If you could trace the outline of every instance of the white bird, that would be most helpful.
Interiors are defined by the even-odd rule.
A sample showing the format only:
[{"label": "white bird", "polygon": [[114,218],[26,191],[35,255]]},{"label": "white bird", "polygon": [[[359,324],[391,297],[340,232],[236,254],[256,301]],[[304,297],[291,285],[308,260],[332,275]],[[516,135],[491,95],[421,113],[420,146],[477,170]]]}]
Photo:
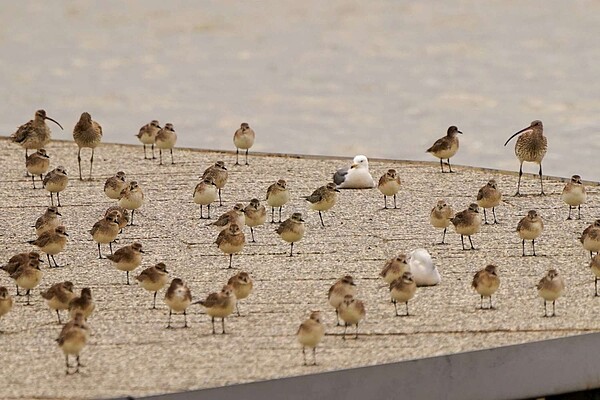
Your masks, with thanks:
[{"label": "white bird", "polygon": [[430,254],[426,249],[421,248],[414,250],[410,253],[407,261],[414,280],[418,286],[433,286],[439,284],[441,280],[441,277],[437,268],[434,264]]},{"label": "white bird", "polygon": [[333,180],[336,184],[338,189],[361,189],[374,188],[376,184],[369,171],[368,160],[366,156],[362,155],[356,155],[353,160],[353,164],[348,168],[338,169],[333,176]]}]

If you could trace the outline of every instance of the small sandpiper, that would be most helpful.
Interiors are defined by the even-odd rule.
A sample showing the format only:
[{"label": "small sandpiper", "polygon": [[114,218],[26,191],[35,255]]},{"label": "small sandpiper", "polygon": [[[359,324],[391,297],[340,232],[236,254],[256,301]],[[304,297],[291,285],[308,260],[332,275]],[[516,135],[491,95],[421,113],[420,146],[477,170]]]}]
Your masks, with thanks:
[{"label": "small sandpiper", "polygon": [[54,206],[53,199],[53,194],[56,193],[57,199],[57,205],[61,208],[60,199],[60,192],[66,189],[69,180],[67,174],[65,167],[59,166],[54,169],[45,175],[43,180],[43,184],[45,188],[51,195],[51,205]]},{"label": "small sandpiper", "polygon": [[248,150],[253,146],[255,138],[255,134],[254,129],[250,128],[249,124],[245,122],[241,124],[240,128],[235,131],[233,139],[234,144],[236,148],[236,161],[235,165],[239,165],[239,149],[245,150],[245,165],[249,165],[248,160]]},{"label": "small sandpiper", "polygon": [[364,303],[363,301],[356,299],[351,295],[346,295],[343,300],[338,309],[339,318],[344,321],[344,328],[343,339],[346,340],[346,335],[347,327],[352,325],[356,325],[355,339],[358,339],[358,330],[360,321],[365,318],[366,313]]},{"label": "small sandpiper", "polygon": [[51,140],[51,130],[45,122],[45,120],[50,120],[59,126],[63,131],[63,127],[56,121],[46,115],[46,111],[42,109],[35,111],[34,119],[18,127],[17,131],[11,135],[11,140],[16,143],[20,144],[25,150],[25,160],[27,160],[29,149],[40,149],[45,147]]},{"label": "small sandpiper", "polygon": [[54,267],[56,268],[60,267],[55,260],[54,256],[62,252],[66,246],[68,235],[64,226],[60,225],[52,231],[47,231],[43,233],[35,240],[28,241],[29,244],[32,244],[40,248],[47,256],[49,265],[52,269],[52,264],[50,260],[51,258],[54,263]]},{"label": "small sandpiper", "polygon": [[165,296],[164,301],[169,308],[169,315],[167,328],[171,328],[171,316],[173,312],[183,313],[184,319],[184,328],[188,328],[187,321],[187,316],[186,309],[191,304],[192,296],[190,289],[180,278],[173,278]]},{"label": "small sandpiper", "polygon": [[583,184],[579,175],[572,175],[570,182],[567,183],[563,189],[562,193],[561,198],[569,207],[569,212],[567,220],[571,220],[571,212],[573,208],[578,208],[578,218],[576,219],[581,219],[581,205],[585,203],[587,199],[585,186]]},{"label": "small sandpiper", "polygon": [[60,282],[53,285],[45,291],[41,292],[41,296],[45,299],[50,309],[56,311],[59,324],[62,324],[59,310],[68,310],[71,300],[77,297],[73,291],[74,284],[68,280],[63,282]]},{"label": "small sandpiper", "polygon": [[121,192],[121,196],[119,200],[119,206],[131,211],[131,220],[130,225],[133,226],[134,224],[134,211],[141,207],[144,202],[144,194],[141,188],[136,181],[131,181],[127,187]]},{"label": "small sandpiper", "polygon": [[175,164],[173,156],[173,149],[176,143],[177,139],[177,135],[174,129],[173,124],[167,122],[164,127],[157,133],[155,141],[156,145],[159,149],[159,164],[162,165],[162,150],[170,150],[172,164]]},{"label": "small sandpiper", "polygon": [[239,253],[243,250],[245,243],[245,236],[238,225],[233,222],[228,228],[220,232],[215,242],[218,246],[220,250],[224,253],[229,255],[229,267],[227,268],[232,268],[232,262],[233,254]]},{"label": "small sandpiper", "polygon": [[[6,287],[0,286],[0,317],[1,317],[7,314],[12,309],[13,305],[13,300]],[[0,333],[2,333],[1,329]]]},{"label": "small sandpiper", "polygon": [[[0,267],[0,269],[4,270],[9,276],[16,272],[20,267],[28,264],[30,260],[37,260],[38,263],[43,261],[40,258],[39,253],[31,251],[33,252],[19,253],[11,257],[8,262],[4,265]],[[16,295],[20,297],[19,287],[20,286],[16,285]]]},{"label": "small sandpiper", "polygon": [[212,333],[216,334],[214,322],[215,318],[221,318],[222,322],[222,334],[225,334],[225,326],[224,319],[232,314],[234,310],[236,302],[236,297],[233,288],[229,285],[225,285],[220,292],[216,292],[209,294],[207,298],[204,300],[199,301],[193,304],[200,304],[206,309],[206,314],[211,317],[212,327]]},{"label": "small sandpiper", "polygon": [[594,223],[590,225],[583,231],[580,241],[583,245],[584,249],[590,252],[590,257],[593,257],[593,253],[600,254],[600,219],[597,219]]},{"label": "small sandpiper", "polygon": [[40,263],[39,260],[30,259],[25,265],[19,267],[11,276],[15,281],[17,285],[21,288],[26,289],[27,302],[26,305],[31,305],[30,300],[30,290],[38,286],[41,281],[43,274],[39,266]]},{"label": "small sandpiper", "polygon": [[466,250],[464,244],[464,235],[468,236],[471,246],[471,250],[475,250],[472,241],[471,236],[480,231],[481,223],[481,217],[479,211],[479,206],[475,203],[471,203],[467,209],[456,214],[451,220],[451,221],[455,228],[456,232],[461,235],[461,242],[463,250]]},{"label": "small sandpiper", "polygon": [[304,220],[301,213],[292,213],[292,216],[281,223],[275,231],[276,231],[283,240],[291,244],[289,257],[293,257],[293,248],[294,242],[300,241],[304,237],[305,231]]},{"label": "small sandpiper", "polygon": [[124,208],[117,205],[118,206],[112,206],[107,208],[104,215],[105,217],[112,213],[113,211],[117,211],[118,215],[117,220],[118,225],[121,230],[128,225],[129,221],[129,214],[128,210]]},{"label": "small sandpiper", "polygon": [[530,210],[527,215],[520,220],[517,226],[516,230],[519,236],[522,240],[522,256],[525,256],[525,240],[531,240],[532,244],[533,256],[536,256],[535,247],[535,240],[540,236],[542,232],[544,227],[542,218],[538,214],[536,210]]},{"label": "small sandpiper", "polygon": [[228,211],[223,214],[215,221],[207,225],[215,226],[222,231],[228,229],[231,224],[237,224],[241,229],[245,224],[245,215],[244,217],[245,208],[242,203],[236,203],[232,209]]},{"label": "small sandpiper", "polygon": [[555,269],[550,269],[547,273],[539,282],[537,286],[538,293],[540,297],[544,298],[544,317],[548,317],[547,309],[546,304],[548,301],[552,301],[553,311],[551,316],[554,317],[555,315],[555,302],[562,294],[565,288],[564,280]]},{"label": "small sandpiper", "polygon": [[340,325],[339,321],[338,308],[343,301],[346,295],[356,295],[356,286],[353,280],[353,276],[347,275],[341,278],[334,283],[329,289],[328,294],[328,301],[331,306],[333,306],[336,312],[336,325],[339,326]]},{"label": "small sandpiper", "polygon": [[447,130],[447,135],[437,140],[426,152],[428,152],[440,159],[441,172],[444,173],[443,163],[443,159],[447,159],[450,174],[453,172],[451,168],[450,159],[452,157],[456,154],[459,148],[459,142],[457,134],[461,133],[456,126],[450,126]]},{"label": "small sandpiper", "polygon": [[[87,342],[88,328],[84,320],[84,317],[82,313],[77,313],[72,320],[63,326],[60,334],[56,341],[65,355],[66,369],[66,375],[73,373],[79,373],[82,365],[80,362],[80,354]],[[75,370],[70,372],[69,355],[76,356],[76,361]]]},{"label": "small sandpiper", "polygon": [[98,250],[98,258],[103,259],[101,251],[101,244],[109,244],[111,254],[113,254],[112,247],[112,243],[118,235],[120,230],[118,223],[119,216],[118,211],[113,211],[95,223],[90,231],[93,240],[97,242]]},{"label": "small sandpiper", "polygon": [[454,214],[453,210],[451,206],[447,204],[445,200],[438,200],[436,206],[431,210],[430,217],[430,222],[433,227],[441,229],[444,228],[442,240],[439,244],[445,244],[445,236],[447,228],[450,224]]},{"label": "small sandpiper", "polygon": [[203,212],[203,206],[207,205],[207,215],[206,219],[210,219],[210,206],[217,198],[218,193],[218,189],[216,186],[212,177],[208,176],[209,177],[204,178],[201,182],[197,184],[194,190],[193,199],[194,203],[201,205],[200,219],[204,219]]},{"label": "small sandpiper", "polygon": [[33,188],[36,189],[35,182],[35,176],[38,175],[43,183],[43,175],[47,173],[50,165],[50,159],[46,152],[46,150],[42,148],[37,150],[36,152],[30,155],[26,159],[26,169],[29,174],[31,174]]},{"label": "small sandpiper", "polygon": [[146,154],[146,146],[151,144],[152,154],[152,159],[156,159],[154,152],[155,142],[157,133],[162,129],[160,125],[158,120],[152,120],[151,122],[141,127],[137,135],[135,135],[140,141],[143,145],[144,151],[144,159],[150,159]]},{"label": "small sandpiper", "polygon": [[89,318],[95,309],[95,304],[92,297],[92,293],[90,288],[86,287],[81,289],[80,295],[72,299],[69,304],[69,313],[71,318],[75,318],[78,313],[82,314],[85,320]]},{"label": "small sandpiper", "polygon": [[389,289],[391,298],[395,308],[395,316],[401,316],[398,312],[397,306],[397,302],[405,303],[406,311],[405,316],[409,316],[408,301],[412,299],[415,295],[417,286],[412,276],[411,272],[407,271],[399,278],[390,283]]},{"label": "small sandpiper", "polygon": [[264,205],[261,205],[259,199],[252,198],[249,205],[244,208],[245,224],[250,227],[252,239],[252,242],[255,243],[253,228],[264,224],[266,220],[266,210]]},{"label": "small sandpiper", "polygon": [[325,227],[322,216],[321,211],[326,211],[332,208],[336,204],[337,198],[337,194],[338,190],[335,183],[331,182],[326,185],[318,188],[309,196],[302,196],[310,203],[309,206],[312,210],[316,210],[318,211],[322,227]]},{"label": "small sandpiper", "polygon": [[253,281],[247,272],[240,272],[233,276],[228,280],[227,285],[230,285],[233,289],[236,299],[236,307],[237,315],[240,316],[239,307],[239,301],[248,297],[251,293],[253,289]]},{"label": "small sandpiper", "polygon": [[407,262],[407,256],[403,253],[401,253],[396,256],[387,260],[382,270],[379,274],[387,284],[391,283],[395,280],[402,277],[403,273],[410,271],[410,267]]},{"label": "small sandpiper", "polygon": [[522,169],[523,162],[533,162],[539,164],[539,173],[541,190],[540,195],[545,195],[543,190],[542,167],[542,162],[547,150],[547,140],[543,133],[543,123],[539,120],[535,120],[527,127],[522,129],[514,134],[505,142],[504,147],[509,143],[511,139],[520,134],[515,146],[515,153],[520,162],[520,166],[517,191],[515,196],[520,196],[520,185],[522,174],[523,174]]},{"label": "small sandpiper", "polygon": [[209,177],[211,177],[218,189],[219,202],[219,206],[223,205],[222,201],[221,192],[227,181],[228,177],[228,172],[223,161],[217,161],[215,164],[207,168],[204,172],[202,176],[203,179]]},{"label": "small sandpiper", "polygon": [[488,309],[494,309],[492,301],[492,295],[498,290],[500,283],[500,279],[497,273],[497,266],[489,264],[483,269],[479,270],[474,276],[472,283],[472,286],[480,296],[480,309],[484,310],[483,303],[484,297],[489,297],[489,305]]},{"label": "small sandpiper", "polygon": [[499,224],[496,218],[495,209],[496,206],[500,205],[502,199],[502,195],[497,186],[495,179],[490,179],[486,185],[481,188],[478,192],[477,197],[477,203],[481,209],[483,207],[484,215],[484,224],[488,225],[486,212],[486,208],[491,208],[493,214],[494,220],[493,224]]},{"label": "small sandpiper", "polygon": [[59,211],[57,207],[52,206],[47,208],[45,212],[37,219],[34,226],[36,230],[36,234],[39,236],[43,233],[49,231],[53,231],[57,226],[61,225],[60,216],[62,216]]},{"label": "small sandpiper", "polygon": [[92,173],[94,154],[94,149],[100,144],[102,137],[102,127],[97,122],[92,120],[91,115],[84,111],[81,115],[79,120],[75,126],[73,132],[73,136],[74,140],[78,146],[78,163],[80,180],[83,180],[81,166],[81,148],[91,148],[90,171],[89,180],[92,180]]},{"label": "small sandpiper", "polygon": [[141,287],[150,292],[154,292],[153,299],[153,304],[152,309],[156,309],[156,300],[157,292],[160,290],[168,283],[169,279],[167,268],[164,263],[160,262],[153,266],[145,269],[135,278],[139,283]]},{"label": "small sandpiper", "polygon": [[282,208],[290,199],[290,194],[287,188],[287,182],[283,179],[279,179],[277,182],[269,186],[267,190],[266,199],[267,203],[272,209],[272,219],[271,223],[275,223],[274,214],[275,208],[279,208],[279,223],[282,223],[281,218]]},{"label": "small sandpiper", "polygon": [[135,242],[130,245],[125,246],[119,249],[113,254],[105,257],[114,263],[116,268],[126,272],[126,284],[130,285],[129,277],[129,273],[141,265],[142,259],[142,255],[144,252],[142,248],[142,244],[138,242]]},{"label": "small sandpiper", "polygon": [[313,365],[317,365],[316,356],[316,348],[323,338],[326,330],[321,322],[321,316],[320,311],[313,311],[308,319],[307,319],[300,325],[296,334],[298,342],[302,345],[302,354],[303,352],[304,365],[307,366],[306,352],[306,348],[312,348],[313,356]]},{"label": "small sandpiper", "polygon": [[119,171],[113,176],[108,178],[105,182],[104,188],[104,192],[108,198],[117,200],[121,197],[121,193],[126,186],[127,186],[126,181],[126,176],[123,171]]},{"label": "small sandpiper", "polygon": [[379,191],[383,194],[384,198],[384,209],[387,209],[387,196],[393,196],[394,204],[394,209],[398,208],[397,207],[396,200],[396,196],[399,191],[401,185],[401,181],[395,169],[389,169],[386,173],[380,177],[378,184]]}]

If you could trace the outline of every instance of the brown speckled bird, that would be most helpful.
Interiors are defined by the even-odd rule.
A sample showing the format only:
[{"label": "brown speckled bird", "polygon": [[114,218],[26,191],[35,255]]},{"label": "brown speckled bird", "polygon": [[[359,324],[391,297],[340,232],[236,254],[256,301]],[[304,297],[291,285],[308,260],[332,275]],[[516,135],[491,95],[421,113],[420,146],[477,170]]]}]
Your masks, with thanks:
[{"label": "brown speckled bird", "polygon": [[533,162],[539,164],[539,173],[541,190],[540,195],[545,195],[543,188],[542,173],[542,162],[547,150],[547,140],[543,133],[543,126],[542,122],[538,120],[533,120],[529,126],[515,133],[505,142],[504,147],[509,143],[511,139],[520,134],[522,135],[517,140],[515,147],[515,153],[520,163],[519,177],[517,191],[515,196],[520,196],[520,185],[522,174],[523,174],[522,169],[523,162]]}]

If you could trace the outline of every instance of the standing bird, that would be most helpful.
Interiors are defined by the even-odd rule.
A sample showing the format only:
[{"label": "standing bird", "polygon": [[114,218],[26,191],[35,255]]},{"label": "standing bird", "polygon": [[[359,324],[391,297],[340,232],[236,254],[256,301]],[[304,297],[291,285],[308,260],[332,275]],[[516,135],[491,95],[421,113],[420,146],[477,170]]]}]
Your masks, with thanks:
[{"label": "standing bird", "polygon": [[522,256],[525,256],[525,240],[531,240],[532,244],[533,256],[536,256],[535,249],[535,239],[539,237],[542,232],[544,227],[542,218],[538,214],[535,210],[530,210],[527,215],[520,220],[517,226],[516,230],[519,236],[522,240]]},{"label": "standing bird", "polygon": [[480,231],[481,223],[481,217],[479,211],[479,206],[475,203],[471,203],[467,209],[456,214],[451,220],[451,221],[455,228],[456,233],[461,234],[461,242],[463,250],[465,250],[464,241],[464,235],[468,236],[471,246],[471,250],[475,250],[472,241],[471,236]]},{"label": "standing bird", "polygon": [[49,268],[53,268],[50,259],[54,262],[54,267],[56,268],[60,267],[55,260],[54,256],[63,251],[66,245],[68,236],[66,229],[62,224],[51,231],[47,231],[43,233],[35,240],[28,241],[29,244],[32,244],[40,248],[43,252],[47,254]]},{"label": "standing bird", "polygon": [[363,155],[358,155],[354,157],[352,165],[348,168],[341,168],[336,171],[333,176],[333,181],[339,189],[365,189],[374,188],[376,184],[369,171],[369,166],[367,157]]},{"label": "standing bird", "polygon": [[543,190],[542,171],[542,162],[547,150],[547,139],[543,134],[543,126],[542,122],[538,120],[533,120],[529,126],[515,133],[505,142],[504,147],[508,144],[512,138],[522,133],[517,140],[515,147],[515,153],[520,163],[519,177],[517,191],[515,196],[520,196],[520,185],[522,174],[523,174],[522,169],[523,162],[533,162],[539,164],[539,173],[541,190],[540,195],[545,195]]},{"label": "standing bird", "polygon": [[224,319],[233,313],[234,308],[236,304],[236,297],[234,293],[233,287],[229,285],[225,285],[220,292],[216,292],[209,294],[205,300],[200,300],[194,304],[201,304],[204,308],[205,306],[206,314],[211,317],[212,327],[212,333],[216,334],[214,322],[215,318],[221,318],[222,322],[222,334],[225,334],[225,326]]},{"label": "standing bird", "polygon": [[53,194],[56,193],[57,199],[57,205],[61,208],[60,199],[60,192],[66,189],[69,180],[67,174],[66,168],[62,166],[58,166],[53,170],[46,174],[43,180],[43,184],[45,188],[51,195],[51,204],[53,207]]},{"label": "standing bird", "polygon": [[26,159],[26,170],[31,176],[34,190],[36,189],[35,182],[35,176],[38,175],[40,176],[40,181],[44,182],[43,181],[43,174],[46,174],[49,168],[50,164],[50,159],[46,152],[46,150],[42,148],[37,150],[36,152],[30,155]]},{"label": "standing bird", "polygon": [[412,273],[407,271],[399,278],[390,283],[389,287],[391,298],[395,308],[395,316],[402,316],[398,313],[397,306],[397,302],[401,302],[405,303],[406,310],[406,314],[403,316],[409,316],[408,301],[412,299],[415,295],[417,286],[414,280],[413,281]]},{"label": "standing bird", "polygon": [[59,216],[62,216],[59,211],[57,207],[52,206],[47,208],[45,212],[37,219],[34,226],[36,230],[36,234],[39,236],[43,233],[48,231],[52,231],[61,224]]},{"label": "standing bird", "polygon": [[282,206],[289,202],[290,198],[290,194],[287,188],[287,182],[283,179],[279,179],[277,182],[269,186],[267,190],[266,200],[268,205],[272,208],[272,219],[271,223],[275,223],[274,218],[274,214],[275,208],[279,207],[279,224],[281,221]]},{"label": "standing bird", "polygon": [[157,292],[163,288],[168,282],[168,272],[164,263],[160,262],[154,266],[144,269],[136,278],[142,288],[150,292],[154,292],[152,309],[156,309],[156,300]]},{"label": "standing bird", "polygon": [[379,275],[388,284],[392,283],[395,279],[401,278],[404,273],[410,271],[410,267],[407,262],[407,258],[405,254],[401,253],[395,257],[387,260],[382,270]]},{"label": "standing bird", "polygon": [[308,319],[307,319],[300,325],[296,334],[298,342],[302,345],[302,350],[304,361],[304,365],[307,366],[306,351],[305,352],[306,347],[312,348],[313,356],[313,365],[317,365],[316,356],[316,348],[321,341],[325,333],[325,329],[321,321],[320,311],[313,311]]},{"label": "standing bird", "polygon": [[73,137],[79,148],[78,151],[78,163],[80,180],[83,180],[81,168],[81,148],[91,148],[90,171],[89,180],[92,180],[92,173],[94,153],[95,148],[100,144],[102,137],[102,127],[97,122],[92,120],[91,115],[84,111],[81,115],[79,120],[75,126],[73,132]]},{"label": "standing bird", "polygon": [[240,165],[238,160],[239,156],[239,149],[246,150],[245,155],[246,160],[245,165],[249,165],[248,160],[248,151],[254,143],[255,137],[255,133],[248,123],[242,123],[239,129],[236,130],[234,134],[233,141],[236,148],[236,161],[235,165]]},{"label": "standing bird", "polygon": [[[19,253],[11,257],[8,262],[4,265],[0,267],[0,269],[4,270],[9,276],[16,272],[20,267],[28,264],[30,260],[37,260],[38,263],[43,261],[40,258],[39,253],[33,251],[26,253]],[[19,287],[20,286],[16,285],[16,295],[20,297]]]},{"label": "standing bird", "polygon": [[174,129],[173,124],[167,122],[164,127],[157,133],[155,141],[156,145],[159,149],[159,164],[162,165],[162,150],[170,150],[172,164],[174,164],[173,151],[173,147],[175,146],[177,139],[177,135]]},{"label": "standing bird", "polygon": [[121,192],[121,196],[119,200],[119,206],[128,210],[131,210],[131,220],[130,225],[133,226],[134,224],[134,211],[142,206],[144,202],[144,194],[141,188],[136,181],[131,181],[127,187]]},{"label": "standing bird", "polygon": [[430,217],[430,224],[436,228],[444,229],[442,241],[438,244],[445,244],[445,236],[447,228],[450,224],[454,214],[453,210],[451,206],[447,204],[445,200],[438,200],[436,206],[431,210]]},{"label": "standing bird", "polygon": [[125,246],[119,249],[113,254],[105,257],[114,263],[116,268],[126,272],[126,284],[129,285],[129,272],[134,270],[141,265],[142,259],[142,255],[144,252],[142,248],[142,244],[138,242],[135,242],[130,245]]},{"label": "standing bird", "polygon": [[45,299],[50,309],[55,310],[58,318],[58,324],[62,323],[59,310],[68,310],[71,300],[76,297],[73,291],[73,283],[69,281],[64,281],[53,285],[45,291],[41,292],[41,296]]},{"label": "standing bird", "polygon": [[88,287],[81,289],[80,296],[74,298],[70,301],[69,306],[69,313],[71,318],[75,318],[78,313],[83,314],[84,319],[87,320],[91,315],[95,309],[95,305],[93,301],[91,289]]},{"label": "standing bird", "polygon": [[45,122],[45,120],[50,120],[59,126],[64,131],[63,127],[55,120],[47,116],[45,110],[41,109],[36,111],[33,119],[18,127],[17,131],[11,135],[11,140],[16,143],[20,144],[25,150],[25,161],[28,157],[28,149],[40,149],[45,147],[51,140],[51,131]]},{"label": "standing bird", "polygon": [[440,159],[441,172],[444,173],[443,163],[443,159],[447,159],[450,174],[453,172],[451,168],[450,159],[452,157],[456,154],[459,148],[459,142],[457,134],[461,133],[456,126],[450,126],[447,130],[447,135],[437,140],[426,152],[430,153],[436,157]]},{"label": "standing bird", "polygon": [[343,301],[346,295],[356,295],[356,285],[353,280],[353,276],[347,275],[341,278],[334,283],[329,289],[328,294],[328,301],[331,306],[335,308],[336,314],[336,325],[339,326],[340,325],[339,320],[338,309],[340,305]]},{"label": "standing bird", "polygon": [[224,213],[215,221],[206,225],[211,226],[215,226],[222,231],[228,229],[231,224],[237,224],[241,229],[245,224],[245,215],[244,217],[245,208],[242,203],[236,203],[232,209]]},{"label": "standing bird", "polygon": [[581,205],[585,203],[587,198],[586,194],[586,190],[584,184],[583,184],[579,175],[573,175],[570,181],[565,186],[562,191],[561,198],[569,207],[569,214],[567,220],[571,220],[571,211],[574,207],[578,209],[578,218],[576,219],[581,219]]},{"label": "standing bird", "polygon": [[266,210],[264,206],[265,205],[261,205],[259,200],[255,198],[251,199],[251,200],[249,205],[244,208],[245,224],[250,227],[252,239],[252,243],[256,242],[254,237],[253,228],[264,224],[266,220]]},{"label": "standing bird", "polygon": [[87,341],[88,331],[88,327],[86,323],[83,314],[77,313],[72,320],[63,327],[59,336],[56,341],[65,355],[66,365],[66,375],[71,374],[70,369],[72,367],[69,363],[69,355],[76,356],[76,361],[75,370],[71,373],[79,373],[80,366],[84,366],[80,362],[80,353],[84,347]]},{"label": "standing bird", "polygon": [[312,210],[316,210],[318,211],[322,227],[325,227],[322,216],[321,211],[326,211],[332,208],[336,204],[337,198],[337,194],[338,190],[335,183],[331,182],[326,185],[318,188],[309,196],[302,196],[310,203],[309,206]]},{"label": "standing bird", "polygon": [[253,282],[251,278],[247,272],[240,272],[233,276],[228,280],[227,285],[230,285],[233,289],[236,299],[236,307],[237,315],[240,316],[239,307],[239,300],[245,299],[249,296],[253,289]]},{"label": "standing bird", "polygon": [[90,231],[93,240],[97,242],[99,259],[103,259],[101,251],[101,244],[109,244],[111,254],[113,254],[112,247],[112,243],[116,238],[120,230],[118,223],[118,217],[119,219],[118,211],[115,210],[110,213],[94,224]]},{"label": "standing bird", "polygon": [[108,178],[105,182],[104,189],[104,193],[111,199],[119,200],[122,190],[127,186],[126,181],[126,176],[123,171],[119,171],[113,176]]},{"label": "standing bird", "polygon": [[218,193],[218,189],[212,177],[208,176],[209,177],[204,178],[201,182],[197,184],[194,190],[193,199],[194,203],[200,204],[201,208],[200,219],[204,219],[203,214],[203,206],[206,205],[208,212],[206,219],[210,219],[210,205],[216,200]]},{"label": "standing bird", "polygon": [[219,202],[219,206],[223,205],[222,201],[221,192],[227,181],[228,177],[228,172],[223,161],[217,161],[215,164],[209,167],[203,172],[202,179],[209,177],[211,177],[215,184],[218,189]]},{"label": "standing bird", "polygon": [[192,298],[191,292],[188,286],[179,278],[174,278],[167,290],[164,301],[169,308],[169,315],[167,328],[171,328],[171,316],[172,312],[179,312],[183,313],[184,319],[184,328],[187,328],[187,318],[186,309],[191,304]]},{"label": "standing bird", "polygon": [[39,266],[40,262],[37,260],[31,259],[24,265],[18,268],[11,276],[15,281],[17,285],[21,288],[26,289],[27,302],[26,305],[30,306],[30,290],[38,286],[41,281],[43,274]]},{"label": "standing bird", "polygon": [[590,263],[590,268],[595,278],[595,297],[599,297],[598,290],[598,278],[600,278],[600,254],[596,254],[592,259]]},{"label": "standing bird", "polygon": [[594,223],[590,225],[583,231],[580,241],[583,245],[584,249],[590,252],[590,257],[593,257],[593,253],[600,254],[600,219],[594,221]]},{"label": "standing bird", "polygon": [[393,196],[394,204],[394,209],[398,208],[397,207],[396,202],[396,196],[400,188],[401,183],[400,178],[397,173],[395,169],[389,169],[385,174],[381,176],[378,183],[378,187],[379,191],[383,194],[384,198],[384,209],[387,209],[387,196]]},{"label": "standing bird", "polygon": [[304,235],[305,231],[304,221],[301,213],[293,213],[291,217],[282,222],[275,231],[278,233],[283,240],[291,244],[290,251],[290,257],[294,256],[293,255],[293,247],[294,243],[302,239]]},{"label": "standing bird", "polygon": [[558,271],[554,269],[549,269],[547,273],[539,282],[537,286],[538,293],[540,297],[544,298],[544,317],[548,317],[546,304],[548,301],[552,301],[553,312],[551,316],[554,317],[555,315],[555,302],[562,294],[565,288],[565,284],[563,279],[559,275]]},{"label": "standing bird", "polygon": [[128,210],[122,207],[118,206],[112,206],[106,209],[104,216],[106,217],[114,211],[117,211],[117,222],[121,231],[129,222],[129,214]]},{"label": "standing bird", "polygon": [[478,192],[477,197],[477,203],[484,211],[484,220],[486,225],[488,224],[486,212],[486,208],[492,208],[492,211],[494,219],[494,224],[498,223],[496,218],[495,211],[495,207],[499,205],[502,199],[502,193],[498,190],[496,182],[494,179],[490,179],[486,185],[481,188]]},{"label": "standing bird", "polygon": [[338,309],[339,318],[344,321],[344,328],[343,339],[346,340],[346,335],[347,327],[352,325],[356,325],[355,339],[358,339],[358,334],[359,322],[365,317],[366,313],[364,303],[360,300],[355,299],[352,295],[346,295],[343,300]]},{"label": "standing bird", "polygon": [[226,229],[221,231],[218,236],[215,242],[220,250],[224,253],[229,255],[229,267],[227,268],[232,268],[232,262],[233,254],[239,253],[243,250],[245,243],[245,236],[238,225],[233,223]]},{"label": "standing bird", "polygon": [[[13,300],[6,287],[0,286],[0,317],[1,317],[7,314],[12,309],[13,305]],[[0,333],[2,333],[1,329]]]},{"label": "standing bird", "polygon": [[479,270],[474,276],[472,283],[472,286],[480,296],[480,309],[484,309],[483,302],[484,297],[489,297],[489,309],[494,309],[492,301],[492,296],[497,290],[500,284],[500,279],[497,274],[497,266],[489,264],[483,269]]},{"label": "standing bird", "polygon": [[149,159],[146,154],[146,146],[151,144],[152,154],[152,159],[156,159],[154,152],[155,142],[157,133],[162,129],[159,124],[159,121],[153,119],[151,122],[141,127],[137,135],[134,135],[140,140],[143,145],[144,151],[144,159]]}]

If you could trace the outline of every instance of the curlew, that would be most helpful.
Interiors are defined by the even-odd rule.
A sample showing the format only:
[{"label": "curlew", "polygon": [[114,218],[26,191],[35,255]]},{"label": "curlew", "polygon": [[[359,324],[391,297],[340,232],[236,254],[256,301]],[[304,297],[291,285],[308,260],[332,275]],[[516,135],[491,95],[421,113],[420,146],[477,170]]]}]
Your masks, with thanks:
[{"label": "curlew", "polygon": [[92,173],[94,154],[95,148],[100,144],[102,137],[102,127],[97,122],[92,120],[91,116],[88,112],[83,112],[73,130],[73,137],[79,148],[78,152],[79,179],[83,181],[81,167],[81,148],[91,148],[90,171],[89,180],[92,180]]},{"label": "curlew", "polygon": [[509,143],[511,139],[520,134],[515,146],[515,153],[520,163],[519,177],[517,191],[514,196],[520,196],[520,185],[522,174],[523,174],[522,169],[523,162],[533,162],[539,164],[539,173],[541,190],[540,195],[545,195],[543,188],[542,171],[542,162],[547,150],[547,140],[543,133],[543,126],[542,122],[538,120],[533,120],[529,126],[515,133],[505,142],[504,147]]},{"label": "curlew", "polygon": [[49,120],[55,123],[64,131],[63,127],[55,120],[47,116],[45,110],[42,109],[35,112],[34,119],[18,127],[17,131],[11,135],[11,140],[16,143],[20,144],[25,150],[25,160],[27,160],[29,149],[40,149],[50,142],[51,136],[51,130],[45,122],[45,120]]}]

